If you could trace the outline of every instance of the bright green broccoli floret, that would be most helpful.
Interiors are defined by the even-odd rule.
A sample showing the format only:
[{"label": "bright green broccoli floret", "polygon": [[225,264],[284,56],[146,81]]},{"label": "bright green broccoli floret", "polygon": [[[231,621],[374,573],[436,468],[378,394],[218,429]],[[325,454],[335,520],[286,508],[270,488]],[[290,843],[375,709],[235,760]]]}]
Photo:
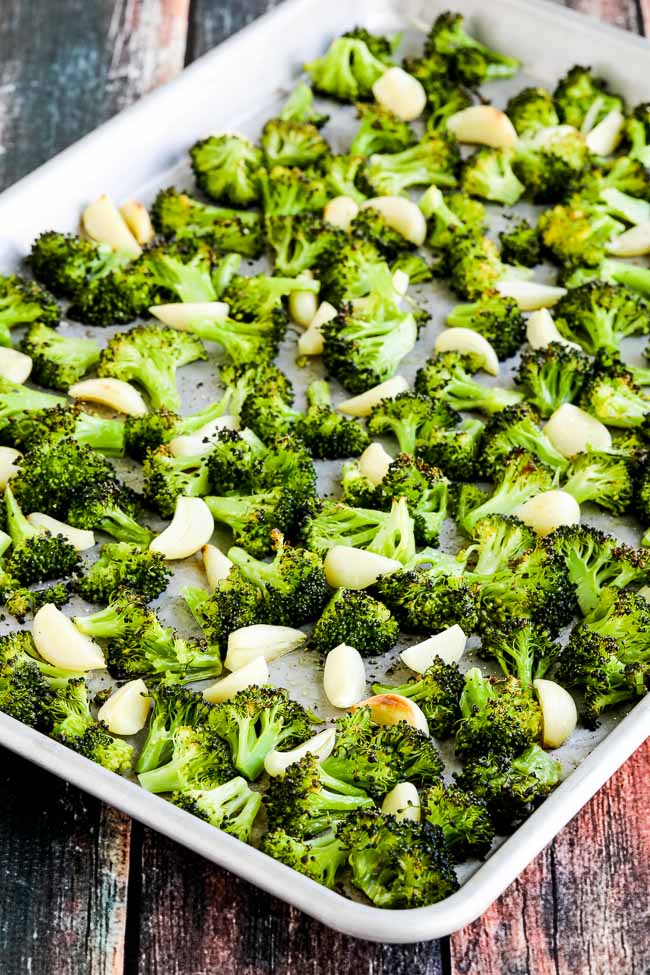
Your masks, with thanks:
[{"label": "bright green broccoli floret", "polygon": [[384,508],[390,507],[395,499],[405,498],[413,520],[416,540],[419,544],[430,545],[437,544],[438,538],[447,514],[449,482],[440,470],[407,454],[400,454],[389,466],[386,473],[375,490],[374,501]]},{"label": "bright green broccoli floret", "polygon": [[57,303],[47,291],[36,283],[25,281],[16,275],[0,276],[0,346],[12,346],[11,329],[16,326],[25,325],[38,321],[42,328],[56,327],[59,323],[60,313]]},{"label": "bright green broccoli floret", "polygon": [[[94,279],[107,275],[114,269],[122,267],[126,264],[128,259],[115,253],[110,247],[85,240],[78,236],[49,231],[40,235],[33,243],[29,260],[31,268],[36,278],[56,294],[65,297],[74,298],[80,290]],[[50,304],[50,310],[33,315],[29,320],[39,320],[49,325],[55,326],[59,317]]]},{"label": "bright green broccoli floret", "polygon": [[21,350],[32,358],[32,379],[41,385],[66,391],[100,360],[100,349],[92,339],[67,337],[62,335],[39,320],[32,324],[20,344]]},{"label": "bright green broccoli floret", "polygon": [[451,72],[461,82],[473,86],[492,80],[509,78],[517,74],[521,62],[514,58],[489,48],[473,37],[465,30],[463,15],[447,11],[440,14],[430,29],[425,45],[424,52],[426,57],[435,52],[449,59]]},{"label": "bright green broccoli floret", "polygon": [[475,233],[462,231],[453,235],[445,252],[440,270],[447,280],[448,285],[458,296],[473,301],[487,295],[489,299],[493,295],[495,284],[504,276],[506,269],[500,259],[496,246],[492,241]]},{"label": "bright green broccoli floret", "polygon": [[390,433],[397,439],[401,453],[414,454],[419,443],[426,443],[432,430],[443,429],[454,426],[459,420],[458,414],[444,401],[436,402],[419,392],[403,392],[392,398],[381,400],[372,410],[368,426],[369,433],[373,436],[379,436]]},{"label": "bright green broccoli floret", "polygon": [[460,698],[464,685],[464,679],[456,664],[446,664],[440,657],[436,657],[425,673],[399,686],[379,684],[373,684],[373,693],[378,694],[398,694],[412,700],[418,704],[427,719],[431,733],[438,738],[446,738],[452,734],[460,717]]},{"label": "bright green broccoli floret", "polygon": [[472,303],[458,305],[452,309],[447,318],[447,326],[469,328],[484,336],[494,348],[499,359],[506,359],[516,354],[525,339],[525,321],[515,300],[502,296],[496,292],[488,292]]},{"label": "bright green broccoli floret", "polygon": [[487,627],[482,631],[481,655],[486,658],[496,660],[506,677],[516,677],[522,686],[532,691],[534,679],[543,677],[554,663],[560,651],[559,645],[554,642],[549,632],[540,625],[524,618],[518,618],[496,627]]},{"label": "bright green broccoli floret", "polygon": [[209,454],[203,454],[177,457],[172,454],[168,446],[163,445],[155,450],[149,452],[145,458],[143,466],[143,491],[145,499],[161,516],[171,518],[175,510],[179,496],[202,497],[210,491],[207,461]]},{"label": "bright green broccoli floret", "polygon": [[276,532],[274,538],[276,549],[273,561],[269,563],[255,559],[241,548],[230,548],[227,556],[237,567],[244,578],[259,589],[262,595],[263,611],[271,624],[297,627],[317,617],[328,599],[330,591],[325,580],[322,561],[319,556],[302,548],[291,546]]},{"label": "bright green broccoli floret", "polygon": [[427,432],[427,439],[419,442],[416,449],[417,456],[433,466],[439,468],[450,478],[457,481],[466,481],[474,479],[485,425],[479,419],[466,419],[451,426],[445,427],[432,426]]},{"label": "bright green broccoli floret", "polygon": [[615,235],[624,229],[623,224],[584,199],[573,197],[565,204],[560,204],[542,213],[539,219],[538,228],[543,246],[551,258],[565,268],[575,268],[583,265],[596,266],[604,259],[608,242]]},{"label": "bright green broccoli floret", "polygon": [[382,814],[375,810],[364,810],[351,816],[338,830],[338,837],[351,850],[348,860],[352,873],[352,882],[377,906],[383,908],[413,908],[433,904],[451,895],[459,886],[446,849],[442,832],[429,824],[422,825]]},{"label": "bright green broccoli floret", "polygon": [[640,161],[646,169],[650,167],[650,103],[643,103],[636,106],[631,115],[626,121],[625,133],[630,145],[629,156],[633,159]]},{"label": "bright green broccoli floret", "polygon": [[209,496],[204,499],[215,519],[229,527],[233,533],[235,542],[242,545],[252,556],[261,557],[271,552],[272,546],[271,532],[275,528],[283,534],[288,534],[293,526],[301,501],[290,491],[282,487],[275,487],[246,496],[232,497]]},{"label": "bright green broccoli floret", "polygon": [[336,412],[332,407],[329,384],[323,380],[318,380],[311,383],[306,391],[309,407],[306,414],[298,419],[296,426],[296,434],[304,440],[313,456],[317,458],[333,459],[359,455],[369,444],[369,437],[364,428],[356,421]]},{"label": "bright green broccoli floret", "polygon": [[65,685],[52,692],[42,705],[43,720],[51,736],[73,750],[115,772],[127,771],[132,766],[134,747],[123,740],[111,736],[103,723],[95,720],[91,714],[88,697],[88,690],[83,678],[69,680]]},{"label": "bright green broccoli floret", "polygon": [[483,235],[487,227],[486,213],[483,204],[463,192],[456,192],[444,196],[437,186],[431,186],[419,200],[419,206],[428,222],[428,233],[427,242],[433,250],[446,250],[455,234],[468,234]]},{"label": "bright green broccoli floret", "polygon": [[562,485],[562,490],[572,495],[579,504],[589,501],[594,503],[616,515],[621,515],[630,508],[634,496],[635,486],[635,462],[614,449],[601,451],[590,450],[574,455],[566,472],[567,481]]},{"label": "bright green broccoli floret", "polygon": [[505,109],[519,136],[542,129],[556,126],[560,123],[551,93],[547,89],[540,87],[528,87],[521,90],[509,99]]},{"label": "bright green broccoli floret", "polygon": [[455,742],[457,755],[465,759],[503,754],[513,757],[542,737],[542,714],[540,706],[527,687],[521,684],[514,678],[499,679],[484,677],[476,666],[465,673],[465,686],[460,699],[461,720],[458,726]]},{"label": "bright green broccoli floret", "polygon": [[0,428],[6,427],[8,423],[16,418],[21,419],[23,414],[29,414],[39,411],[47,410],[54,407],[63,406],[66,402],[64,398],[52,394],[39,392],[4,378],[0,377]]},{"label": "bright green broccoli floret", "polygon": [[171,187],[159,192],[151,208],[151,217],[155,230],[168,238],[179,241],[199,239],[219,251],[231,252],[252,258],[259,257],[264,249],[263,223],[259,214],[253,211],[237,210],[205,204]]},{"label": "bright green broccoli floret", "polygon": [[493,149],[484,147],[477,150],[463,162],[461,176],[461,186],[463,191],[473,196],[510,206],[514,205],[520,198],[525,188],[513,171],[515,152],[511,149]]},{"label": "bright green broccoli floret", "polygon": [[535,203],[550,203],[562,200],[573,187],[579,184],[590,161],[590,153],[584,137],[578,131],[562,126],[553,126],[525,133],[517,144],[512,165],[515,174]]},{"label": "bright green broccoli floret", "polygon": [[372,154],[384,152],[389,153],[398,152],[405,149],[414,144],[416,137],[410,126],[387,109],[376,103],[370,104],[359,103],[356,107],[360,118],[360,125],[350,146],[349,153],[367,158]]},{"label": "bright green broccoli floret", "polygon": [[321,57],[305,65],[305,69],[310,76],[314,89],[319,92],[345,102],[355,102],[359,100],[370,100],[372,96],[372,86],[385,72],[390,64],[388,56],[381,51],[377,53],[374,43],[369,47],[364,38],[344,35],[333,41],[325,54]]},{"label": "bright green broccoli floret", "polygon": [[312,639],[313,648],[321,653],[326,653],[343,643],[353,646],[364,656],[378,656],[392,648],[399,637],[399,627],[388,608],[364,591],[338,589],[325,608],[315,627]]},{"label": "bright green broccoli floret", "polygon": [[264,212],[266,217],[295,215],[311,211],[320,212],[327,202],[329,197],[328,189],[324,178],[312,170],[305,171],[295,167],[274,166],[269,172],[265,170],[260,172],[259,178]]},{"label": "bright green broccoli floret", "polygon": [[612,110],[626,110],[621,98],[611,93],[605,80],[593,75],[590,68],[574,65],[557,84],[554,94],[555,105],[561,122],[573,126],[586,134],[590,131]]},{"label": "bright green broccoli floret", "polygon": [[83,677],[82,673],[58,668],[50,664],[41,657],[36,647],[31,633],[25,630],[11,632],[0,637],[0,674],[15,672],[26,668],[36,669],[50,687],[63,686],[68,680]]},{"label": "bright green broccoli floret", "polygon": [[364,155],[351,153],[331,155],[324,164],[324,170],[325,182],[329,197],[348,196],[360,205],[368,198],[360,186],[363,182],[362,173],[366,158]]},{"label": "bright green broccoli floret", "polygon": [[22,584],[27,585],[68,576],[77,568],[80,560],[78,551],[62,536],[40,531],[28,521],[14,497],[11,487],[7,486],[5,490],[6,522],[12,542],[12,547],[4,563],[5,570]]},{"label": "bright green broccoli floret", "polygon": [[523,449],[515,447],[504,461],[493,494],[485,501],[467,511],[462,521],[462,526],[467,533],[472,535],[476,524],[484,517],[495,514],[511,514],[522,504],[535,495],[551,489],[554,483],[553,471]]},{"label": "bright green broccoli floret", "polygon": [[446,187],[453,187],[457,185],[457,172],[460,160],[459,148],[455,140],[445,133],[429,132],[417,144],[398,153],[375,154],[371,156],[364,170],[364,180],[375,195],[400,195],[412,187],[432,185]]},{"label": "bright green broccoli floret", "polygon": [[377,278],[391,273],[389,268],[376,246],[366,240],[346,238],[345,246],[342,245],[321,270],[321,294],[337,308],[345,301],[366,296],[375,290]]},{"label": "bright green broccoli floret", "polygon": [[135,766],[137,772],[146,772],[160,767],[169,761],[173,754],[173,741],[176,731],[183,727],[197,728],[207,721],[211,707],[202,694],[177,684],[162,682],[156,686],[147,689],[151,702],[151,715],[147,728],[147,733]]},{"label": "bright green broccoli floret", "polygon": [[522,219],[507,229],[501,232],[499,236],[501,248],[501,257],[504,262],[510,265],[518,265],[526,267],[534,267],[541,262],[541,246],[537,229],[526,220]]},{"label": "bright green broccoli floret", "polygon": [[230,631],[264,621],[264,608],[263,595],[260,589],[247,581],[239,571],[233,568],[225,579],[220,581],[212,594],[195,587],[186,587],[182,594],[189,609],[197,623],[202,629],[210,647],[216,652],[225,652]]},{"label": "bright green broccoli floret", "polygon": [[333,546],[344,545],[363,548],[385,557],[397,559],[405,563],[410,561],[415,553],[414,523],[409,514],[405,498],[392,500],[390,512],[351,507],[338,501],[324,500],[317,511],[312,514],[303,526],[302,533],[308,547],[317,552],[324,553]]},{"label": "bright green broccoli floret", "polygon": [[253,686],[239,692],[233,697],[213,709],[208,720],[209,727],[228,743],[235,768],[251,781],[257,779],[262,771],[265,757],[269,752],[282,746],[288,750],[308,739],[311,734],[311,721],[309,715],[299,703],[291,699],[285,689]]},{"label": "bright green broccoli floret", "polygon": [[446,786],[441,783],[435,783],[424,790],[420,796],[421,817],[428,823],[441,829],[443,834],[446,847],[453,862],[459,863],[471,858],[483,858],[490,850],[495,832],[489,812],[485,803],[472,794],[453,786]]},{"label": "bright green broccoli floret", "polygon": [[631,373],[624,369],[618,369],[614,375],[596,371],[584,386],[581,395],[580,406],[608,426],[630,429],[643,426],[650,409],[650,399],[646,398],[642,391],[634,382]]},{"label": "bright green broccoli floret", "polygon": [[584,385],[591,373],[591,361],[584,353],[563,343],[553,342],[539,349],[527,349],[522,353],[519,368],[514,380],[525,392],[527,402],[537,410],[543,418],[547,418],[564,403],[577,403]]},{"label": "bright green broccoli floret", "polygon": [[327,887],[334,887],[339,873],[347,861],[347,851],[332,831],[327,831],[308,839],[293,837],[283,829],[273,829],[264,835],[260,849],[268,855]]},{"label": "bright green broccoli floret", "polygon": [[295,276],[306,270],[327,262],[336,255],[338,249],[346,245],[348,239],[345,232],[324,221],[320,215],[308,212],[291,215],[275,215],[266,218],[266,229],[268,242],[274,253],[275,270],[284,275]]},{"label": "bright green broccoli floret", "polygon": [[569,461],[558,451],[539,425],[534,411],[525,402],[517,405],[507,407],[500,412],[493,415],[486,426],[481,457],[481,461],[489,475],[494,476],[503,468],[504,463],[515,448],[521,448],[555,471],[565,471]]},{"label": "bright green broccoli floret", "polygon": [[536,546],[537,537],[534,531],[513,515],[494,514],[487,516],[476,523],[473,529],[473,543],[463,551],[467,562],[475,556],[476,560],[472,572],[476,576],[484,576],[490,578],[508,567],[511,562]]},{"label": "bright green broccoli floret", "polygon": [[323,127],[329,119],[328,115],[315,112],[313,104],[314,98],[311,88],[305,83],[301,82],[295,88],[287,100],[283,109],[279,114],[280,118],[290,121],[308,122],[319,128]]},{"label": "bright green broccoli floret", "polygon": [[237,777],[223,784],[209,789],[189,789],[172,795],[172,802],[179,807],[244,842],[250,842],[253,825],[262,802],[262,796],[251,789],[243,778]]},{"label": "bright green broccoli floret", "polygon": [[617,349],[623,338],[638,334],[647,334],[650,329],[650,305],[625,287],[610,283],[594,281],[569,290],[560,300],[554,309],[554,317],[559,331],[566,339],[579,343],[588,354],[593,355],[601,348]]},{"label": "bright green broccoli floret", "polygon": [[134,380],[145,389],[154,409],[165,408],[175,410],[180,406],[180,398],[176,385],[176,371],[179,367],[207,357],[202,344],[195,336],[160,326],[139,326],[126,333],[121,333],[113,337],[101,354],[97,375],[111,377],[127,381]]},{"label": "bright green broccoli floret", "polygon": [[579,267],[563,277],[563,284],[570,289],[575,288],[592,281],[602,281],[614,284],[623,285],[644,298],[650,298],[650,269],[639,265],[619,260],[604,260],[595,267]]},{"label": "bright green broccoli floret", "polygon": [[216,202],[224,201],[239,206],[246,206],[259,200],[259,189],[258,176],[263,163],[263,152],[243,137],[235,135],[219,135],[206,138],[195,143],[190,150],[190,154],[193,172],[198,186],[210,199]]},{"label": "bright green broccoli floret", "polygon": [[153,532],[137,520],[140,515],[141,506],[139,496],[114,478],[85,485],[76,498],[72,499],[67,509],[66,518],[69,523],[76,527],[92,531],[97,530],[105,532],[120,541],[132,543],[147,549],[153,538]]},{"label": "bright green broccoli floret", "polygon": [[84,571],[75,579],[74,588],[83,598],[92,603],[108,603],[121,587],[126,587],[144,598],[148,602],[156,598],[166,589],[172,574],[164,557],[160,554],[127,542],[116,542],[103,545],[98,559],[92,564],[85,566]]},{"label": "bright green broccoli floret", "polygon": [[313,123],[274,118],[270,118],[263,127],[260,143],[265,156],[266,164],[269,168],[277,165],[291,167],[295,166],[303,168],[320,166],[330,153],[330,147]]},{"label": "bright green broccoli floret", "polygon": [[473,375],[481,369],[479,357],[452,352],[433,354],[428,362],[417,371],[415,382],[416,393],[427,396],[434,402],[444,401],[453,409],[459,411],[476,410],[489,414],[501,411],[505,408],[521,402],[522,396],[517,391],[491,386],[485,386],[473,379]]},{"label": "bright green broccoli floret", "polygon": [[159,793],[194,790],[211,790],[233,779],[235,772],[231,762],[227,743],[203,725],[197,728],[179,727],[173,734],[170,759],[164,765],[139,773],[138,780],[141,786],[150,792]]}]

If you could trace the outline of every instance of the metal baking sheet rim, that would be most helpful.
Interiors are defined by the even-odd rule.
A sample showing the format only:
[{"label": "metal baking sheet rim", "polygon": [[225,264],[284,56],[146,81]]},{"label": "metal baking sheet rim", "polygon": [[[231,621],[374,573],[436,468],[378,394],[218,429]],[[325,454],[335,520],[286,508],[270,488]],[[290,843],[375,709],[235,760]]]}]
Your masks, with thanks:
[{"label": "metal baking sheet rim", "polygon": [[[7,716],[0,714],[0,744],[64,779],[342,933],[363,939],[393,943],[409,943],[434,939],[452,933],[478,918],[650,734],[650,700],[649,696],[635,706],[545,802],[451,897],[433,906],[394,912],[357,903],[316,883],[112,773]],[[314,10],[330,21],[322,26],[336,35],[343,19],[351,20],[349,5],[340,2],[323,5],[314,0],[289,0],[207,54],[180,75],[55,157],[0,195],[0,248],[8,241],[1,228],[22,217],[20,235],[27,243],[43,226],[44,217],[35,203],[43,192],[54,210],[68,204],[50,190],[55,183],[74,185],[70,204],[97,191],[125,193],[160,173],[160,158],[150,171],[146,152],[138,165],[130,155],[126,170],[117,166],[96,175],[85,163],[89,156],[130,131],[134,133],[162,107],[183,102],[185,94],[201,87],[225,57],[235,62],[261,41],[268,53],[270,37],[287,38],[286,28],[310,14],[312,46],[324,36],[314,31]],[[594,52],[606,44],[608,63],[617,48],[644,62],[641,77],[650,77],[650,48],[645,40],[541,0],[497,0],[487,20],[483,0],[464,0],[463,11],[491,25],[503,23],[494,19],[495,8],[519,21],[521,29],[534,18],[537,34],[542,25],[593,38]],[[396,22],[410,13],[432,19],[448,2],[398,4],[396,0],[365,0],[356,4],[352,20],[392,15]],[[189,118],[165,153],[170,163],[188,144],[186,129],[193,124]],[[512,49],[517,53],[517,23],[508,22]],[[63,208],[52,218],[71,223]]]}]

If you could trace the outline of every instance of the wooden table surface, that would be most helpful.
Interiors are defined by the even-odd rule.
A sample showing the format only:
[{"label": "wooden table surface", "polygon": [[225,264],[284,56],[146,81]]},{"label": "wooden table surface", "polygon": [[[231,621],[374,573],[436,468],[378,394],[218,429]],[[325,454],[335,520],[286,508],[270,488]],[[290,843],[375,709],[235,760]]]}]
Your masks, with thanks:
[{"label": "wooden table surface", "polygon": [[[576,975],[648,975],[650,971],[650,741],[615,776],[479,921],[443,941],[402,947],[359,942],[337,934],[19,758],[0,751],[0,975],[314,975]],[[189,62],[274,5],[275,0],[59,0],[2,0],[0,11],[0,189],[8,185],[159,84],[173,77]],[[575,7],[633,31],[650,34],[650,0],[576,0]]]}]

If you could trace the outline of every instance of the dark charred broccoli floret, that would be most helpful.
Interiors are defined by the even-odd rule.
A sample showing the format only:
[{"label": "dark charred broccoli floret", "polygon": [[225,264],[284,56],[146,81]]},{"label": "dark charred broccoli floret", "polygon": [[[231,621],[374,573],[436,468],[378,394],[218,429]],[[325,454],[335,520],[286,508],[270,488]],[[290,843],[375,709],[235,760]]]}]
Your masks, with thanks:
[{"label": "dark charred broccoli floret", "polygon": [[398,694],[416,702],[426,716],[431,733],[438,738],[445,738],[452,734],[460,717],[459,701],[464,685],[464,680],[456,664],[446,664],[440,657],[436,657],[425,673],[399,686],[391,686],[373,683],[373,693],[378,694]]},{"label": "dark charred broccoli floret", "polygon": [[330,600],[316,624],[312,639],[312,645],[319,653],[326,653],[343,643],[353,646],[364,656],[378,656],[393,647],[398,639],[399,631],[398,624],[387,607],[364,591],[339,589]]},{"label": "dark charred broccoli floret", "polygon": [[209,487],[207,460],[207,454],[175,457],[167,446],[162,446],[148,453],[143,463],[144,496],[149,504],[163,517],[173,517],[179,496],[201,497],[208,493]]},{"label": "dark charred broccoli floret", "polygon": [[12,546],[4,562],[4,569],[22,585],[28,585],[68,576],[76,569],[80,561],[79,554],[72,544],[62,536],[40,531],[28,521],[14,497],[11,487],[7,486],[5,490],[6,524],[12,541]]},{"label": "dark charred broccoli floret", "polygon": [[506,269],[501,261],[495,244],[488,238],[464,231],[453,235],[445,252],[440,271],[446,277],[448,285],[459,297],[474,301],[484,296],[492,297],[496,282],[503,277]]},{"label": "dark charred broccoli floret", "polygon": [[281,215],[288,216],[314,211],[320,212],[329,198],[328,188],[324,178],[312,170],[306,171],[293,167],[274,166],[268,173],[266,170],[260,171],[258,178],[260,185],[264,212],[266,217]]},{"label": "dark charred broccoli floret", "polygon": [[47,691],[47,684],[43,679],[36,667],[23,667],[15,670],[4,671],[0,669],[0,712],[5,714],[31,727],[37,727],[41,720],[41,704]]},{"label": "dark charred broccoli floret", "polygon": [[526,267],[534,267],[541,262],[541,247],[537,229],[526,220],[522,219],[507,229],[501,232],[499,236],[501,248],[501,257],[504,262],[510,265],[520,265]]},{"label": "dark charred broccoli floret", "polygon": [[[40,235],[33,243],[29,260],[34,276],[55,294],[73,299],[82,288],[94,279],[107,275],[114,269],[125,265],[127,259],[122,255],[117,255],[108,245],[99,245],[78,236],[49,231]],[[38,320],[55,327],[60,315],[50,304],[50,310],[33,315],[29,320]]]},{"label": "dark charred broccoli floret", "polygon": [[[528,195],[537,203],[551,203],[561,201],[571,189],[578,186],[590,161],[590,154],[584,137],[580,132],[560,126],[526,132],[518,142],[512,164],[513,171],[524,186]],[[539,248],[539,236],[536,244]]]},{"label": "dark charred broccoli floret", "polygon": [[516,354],[525,339],[525,321],[516,302],[512,299],[493,292],[485,295],[473,303],[458,305],[452,309],[447,318],[447,326],[452,327],[463,327],[472,329],[485,337],[491,344],[500,359],[508,358]]},{"label": "dark charred broccoli floret", "polygon": [[453,862],[459,863],[471,858],[482,858],[489,852],[494,836],[494,827],[486,805],[483,801],[470,793],[453,786],[446,786],[441,783],[435,783],[424,790],[420,796],[421,817],[428,823],[441,829],[448,852]]},{"label": "dark charred broccoli floret", "polygon": [[459,575],[433,572],[421,569],[399,571],[380,577],[373,591],[389,608],[404,630],[414,633],[424,633],[439,632],[457,623],[469,635],[477,626],[477,611],[475,597]]},{"label": "dark charred broccoli floret", "polygon": [[179,807],[244,842],[250,842],[253,825],[262,802],[262,796],[251,789],[243,778],[236,777],[227,782],[209,789],[188,789],[173,794],[172,802]]},{"label": "dark charred broccoli floret", "polygon": [[205,204],[171,187],[159,192],[151,208],[151,216],[155,230],[166,237],[177,241],[200,240],[218,251],[232,252],[251,258],[259,257],[264,247],[263,223],[259,214],[252,211],[236,210]]},{"label": "dark charred broccoli floret", "polygon": [[99,530],[111,535],[119,541],[128,542],[147,548],[154,537],[149,528],[140,524],[138,520],[141,509],[140,498],[133,490],[121,484],[114,478],[84,486],[77,497],[70,501],[65,518],[73,526],[87,530]]},{"label": "dark charred broccoli floret", "polygon": [[352,235],[371,242],[389,259],[396,257],[400,252],[413,247],[413,243],[392,227],[379,211],[370,206],[360,209],[358,213],[352,220],[350,224],[350,231]]},{"label": "dark charred broccoli floret", "polygon": [[76,592],[90,603],[108,603],[120,588],[125,587],[135,592],[147,601],[155,599],[166,589],[172,573],[162,555],[126,542],[103,544],[98,560],[90,565],[75,579],[74,586]]}]

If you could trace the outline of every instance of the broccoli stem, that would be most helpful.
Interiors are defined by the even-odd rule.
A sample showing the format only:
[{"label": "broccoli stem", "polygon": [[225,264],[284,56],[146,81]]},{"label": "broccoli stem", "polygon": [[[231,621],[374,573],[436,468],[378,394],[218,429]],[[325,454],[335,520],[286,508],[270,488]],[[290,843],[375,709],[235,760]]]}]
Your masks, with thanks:
[{"label": "broccoli stem", "polygon": [[331,399],[330,388],[328,382],[324,380],[316,380],[309,385],[307,389],[307,399],[310,406],[315,407],[331,407]]},{"label": "broccoli stem", "polygon": [[610,260],[606,260],[603,265],[603,278],[614,281],[629,288],[639,294],[650,298],[650,268],[640,267],[627,262]]},{"label": "broccoli stem", "polygon": [[185,787],[185,780],[181,772],[178,762],[173,759],[159,768],[140,773],[138,779],[140,785],[148,791],[156,794],[176,791],[181,790]]},{"label": "broccoli stem", "polygon": [[241,254],[232,253],[225,255],[218,263],[212,273],[212,283],[216,293],[216,297],[219,298],[229,285],[232,279],[237,272],[241,262]]},{"label": "broccoli stem", "polygon": [[125,426],[122,420],[103,418],[82,412],[77,419],[74,437],[80,443],[85,444],[109,456],[123,457],[125,452]]},{"label": "broccoli stem", "polygon": [[5,490],[5,501],[7,516],[7,525],[11,539],[14,545],[18,545],[24,542],[28,539],[36,537],[40,532],[30,524],[16,501],[10,486],[8,485]]}]

